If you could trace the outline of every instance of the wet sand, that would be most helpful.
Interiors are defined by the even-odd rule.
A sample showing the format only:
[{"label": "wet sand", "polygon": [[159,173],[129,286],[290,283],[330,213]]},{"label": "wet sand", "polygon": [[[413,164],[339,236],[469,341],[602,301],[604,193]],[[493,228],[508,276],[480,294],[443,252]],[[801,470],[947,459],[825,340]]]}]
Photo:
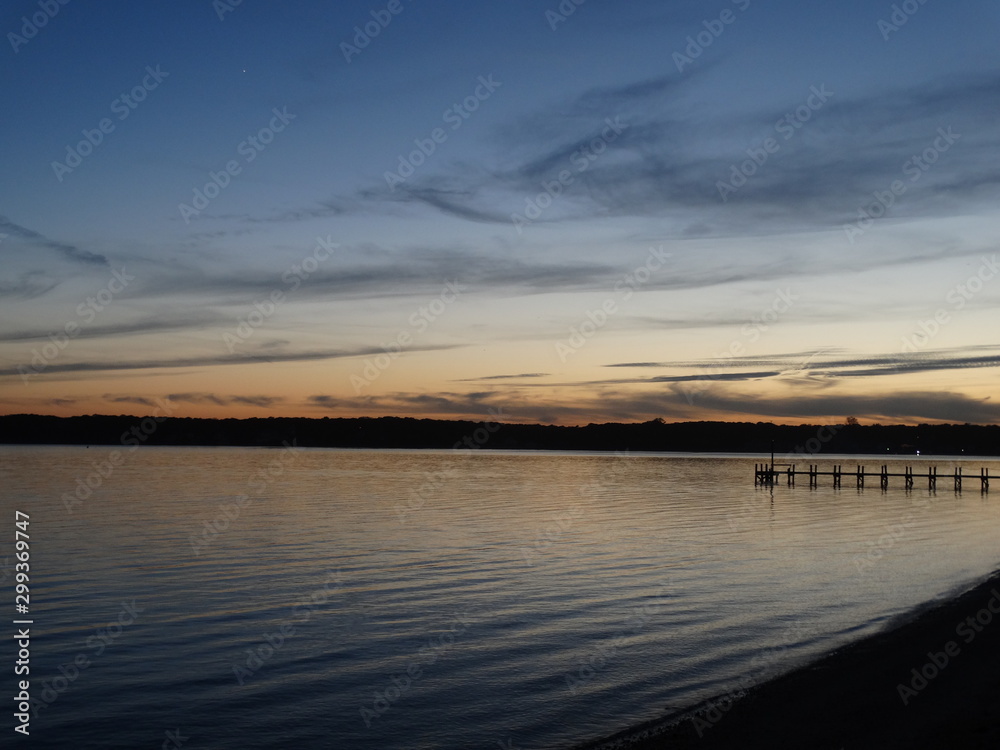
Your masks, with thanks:
[{"label": "wet sand", "polygon": [[953,599],[934,605],[904,624],[837,650],[820,660],[751,689],[742,699],[709,701],[685,713],[680,721],[652,723],[587,746],[591,748],[628,748],[632,750],[747,748],[883,748],[1000,748],[1000,573],[995,573],[988,581]]}]

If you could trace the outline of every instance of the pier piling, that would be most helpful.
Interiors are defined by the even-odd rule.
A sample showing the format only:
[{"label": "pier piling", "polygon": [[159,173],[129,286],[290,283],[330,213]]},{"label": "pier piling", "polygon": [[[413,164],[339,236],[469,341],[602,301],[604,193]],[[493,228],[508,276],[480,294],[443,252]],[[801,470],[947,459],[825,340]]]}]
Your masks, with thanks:
[{"label": "pier piling", "polygon": [[[793,464],[755,463],[755,485],[774,486],[783,474],[788,487],[795,487],[796,476],[803,475],[808,478],[808,487],[813,488],[818,487],[820,476],[831,476],[834,488],[841,488],[844,473],[843,464],[833,464],[829,471],[819,471],[819,464],[808,464],[806,469],[800,470]],[[927,478],[928,490],[933,491],[937,490],[938,468],[934,466],[926,468],[926,473],[915,471],[913,465],[906,465],[902,473],[889,471],[888,464],[880,464],[878,471],[881,490],[888,490],[890,478],[898,477],[904,479],[904,489],[913,490],[915,477]],[[963,467],[957,466],[951,475],[955,492],[962,492],[965,475]],[[868,472],[864,465],[858,464],[854,473],[857,489],[863,489]],[[989,468],[981,468],[979,475],[981,491],[986,494],[989,490],[990,479]],[[783,466],[784,470],[779,470],[775,466]]]}]

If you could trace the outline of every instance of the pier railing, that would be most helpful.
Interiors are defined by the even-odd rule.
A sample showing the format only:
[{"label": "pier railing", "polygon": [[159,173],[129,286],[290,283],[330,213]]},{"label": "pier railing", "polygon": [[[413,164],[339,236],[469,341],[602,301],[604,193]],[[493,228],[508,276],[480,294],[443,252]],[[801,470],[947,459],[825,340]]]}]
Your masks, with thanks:
[{"label": "pier railing", "polygon": [[939,477],[945,480],[952,479],[955,491],[960,491],[963,487],[963,479],[975,482],[978,478],[982,492],[988,492],[990,479],[989,468],[981,468],[979,475],[963,475],[963,467],[956,467],[951,474],[939,474],[937,467],[928,467],[925,473],[915,471],[912,466],[907,465],[903,472],[889,472],[887,464],[882,464],[877,473],[868,473],[864,465],[858,465],[854,471],[845,471],[842,464],[834,464],[831,470],[819,471],[819,464],[809,464],[806,470],[796,469],[796,464],[757,463],[755,467],[755,485],[774,486],[784,477],[788,486],[795,486],[797,477],[808,477],[809,487],[818,487],[819,476],[831,476],[834,487],[842,487],[843,476],[854,477],[857,488],[863,488],[867,478],[878,479],[882,489],[888,488],[890,478],[903,478],[905,489],[913,489],[915,479],[926,480],[929,489],[936,489]]}]

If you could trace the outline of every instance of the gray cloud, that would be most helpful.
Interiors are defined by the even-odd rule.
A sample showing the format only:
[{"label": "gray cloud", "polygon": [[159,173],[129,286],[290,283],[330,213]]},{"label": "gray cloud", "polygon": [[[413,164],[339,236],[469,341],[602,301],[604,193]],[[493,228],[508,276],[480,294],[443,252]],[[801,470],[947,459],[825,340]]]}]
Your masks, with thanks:
[{"label": "gray cloud", "polygon": [[117,403],[136,404],[149,407],[154,407],[158,405],[151,399],[145,397],[127,396],[115,396],[108,394],[104,394],[103,399],[111,403]]},{"label": "gray cloud", "polygon": [[484,391],[480,392],[462,393],[445,392],[430,394],[396,393],[380,396],[365,396],[347,401],[328,395],[312,395],[306,400],[310,405],[320,408],[332,410],[349,409],[354,412],[366,411],[372,416],[383,416],[415,413],[420,414],[435,413],[469,417],[476,419],[488,418],[490,414],[489,409],[495,408],[505,409],[510,402],[504,400],[498,391]]},{"label": "gray cloud", "polygon": [[172,401],[195,404],[212,404],[218,406],[226,406],[230,401],[211,393],[176,393],[167,395],[167,401]]},{"label": "gray cloud", "polygon": [[[226,274],[208,273],[198,267],[177,265],[142,277],[135,283],[137,294],[145,298],[186,296],[211,298],[214,304],[250,304],[275,291],[288,292],[290,300],[318,300],[437,295],[445,279],[456,280],[474,292],[518,292],[539,293],[607,290],[635,265],[623,260],[597,262],[581,260],[545,262],[463,248],[415,246],[392,251],[377,247],[344,250],[344,258],[359,256],[350,267],[344,259],[334,267],[323,267],[308,276],[294,291],[281,279],[282,271],[242,271]],[[706,254],[691,258],[676,256],[670,268],[657,273],[642,287],[645,292],[699,289],[745,282],[786,280],[842,272],[847,256],[853,270],[865,270],[982,255],[982,250],[948,248],[938,250],[872,253],[859,248],[855,253],[839,257],[763,262],[758,258],[737,259]]]},{"label": "gray cloud", "polygon": [[[120,362],[80,362],[48,365],[39,375],[62,373],[100,372],[148,369],[170,369],[191,367],[283,362],[310,361],[367,356],[384,354],[385,350],[378,347],[365,347],[351,350],[335,350],[281,353],[277,352],[266,354],[253,353],[237,354],[226,356],[212,356]],[[435,351],[456,348],[456,346],[411,346],[407,351]],[[17,367],[0,368],[0,376],[20,375]]]},{"label": "gray cloud", "polygon": [[248,405],[265,408],[276,405],[285,401],[285,397],[263,396],[234,396],[230,398],[231,403],[238,404]]},{"label": "gray cloud", "polygon": [[50,278],[42,271],[35,270],[20,274],[16,279],[6,280],[0,280],[0,296],[7,297],[33,298],[43,295],[58,286],[60,282]]},{"label": "gray cloud", "polygon": [[[1000,421],[1000,402],[973,398],[959,393],[914,391],[890,394],[868,395],[837,394],[814,396],[793,396],[776,399],[748,398],[742,394],[713,390],[698,395],[695,401],[697,407],[727,414],[763,415],[773,418],[808,418],[851,415],[873,419],[912,421],[925,419],[951,422],[994,423]],[[679,400],[687,397],[678,389],[671,396]]]},{"label": "gray cloud", "polygon": [[490,408],[504,415],[502,421],[555,423],[616,422],[645,421],[656,416],[675,421],[712,419],[731,420],[734,415],[744,415],[749,419],[806,420],[828,418],[841,419],[850,415],[868,419],[911,423],[922,420],[980,423],[1000,423],[1000,403],[950,392],[905,391],[890,394],[862,395],[816,393],[769,399],[734,390],[722,383],[698,394],[692,402],[683,386],[675,383],[665,388],[623,391],[605,388],[598,396],[559,402],[533,398],[516,389],[469,393],[412,394],[404,392],[344,401],[324,394],[308,398],[309,405],[329,411],[365,412],[370,416],[438,413],[471,419],[489,418]]},{"label": "gray cloud", "polygon": [[[509,216],[486,208],[476,208],[470,205],[476,191],[457,189],[446,189],[439,187],[412,185],[404,185],[388,192],[389,196],[383,195],[382,199],[403,202],[416,202],[425,204],[455,217],[479,223],[506,223],[510,221]],[[370,191],[365,194],[366,197],[378,197],[379,191]]]},{"label": "gray cloud", "polygon": [[328,395],[316,395],[308,397],[307,402],[314,405],[332,409],[339,408],[349,404],[345,401]]},{"label": "gray cloud", "polygon": [[35,231],[15,223],[0,214],[0,230],[28,241],[37,246],[53,250],[68,259],[79,263],[109,266],[109,261],[105,256],[80,248],[75,245],[53,240]]},{"label": "gray cloud", "polygon": [[[595,89],[508,128],[528,153],[499,168],[442,167],[440,174],[410,178],[405,194],[409,200],[420,200],[448,214],[479,222],[510,223],[510,211],[523,211],[523,198],[540,193],[542,179],[553,180],[561,168],[574,172],[574,182],[539,221],[585,220],[596,216],[665,216],[693,210],[710,212],[715,233],[794,232],[805,228],[834,227],[857,218],[857,208],[873,201],[872,191],[886,189],[894,179],[911,180],[902,173],[902,164],[931,145],[940,127],[951,127],[962,137],[894,206],[892,215],[950,215],[955,206],[941,204],[942,193],[956,204],[997,194],[1000,175],[992,165],[1000,137],[993,125],[994,113],[1000,109],[1000,75],[990,73],[974,78],[940,81],[933,85],[885,91],[873,96],[855,97],[836,91],[806,126],[786,140],[773,129],[786,110],[751,113],[726,120],[704,121],[703,115],[662,95],[691,81],[668,76],[609,89]],[[716,183],[729,177],[731,165],[748,159],[744,149],[759,145],[765,134],[776,137],[781,149],[740,189],[723,204]],[[585,172],[574,171],[570,156],[600,133],[605,118],[621,114],[629,126]],[[367,190],[358,194],[364,200],[394,200],[384,190]],[[811,94],[804,90],[800,101],[789,101],[785,107],[791,112]]]},{"label": "gray cloud", "polygon": [[445,248],[431,249],[418,247],[399,252],[385,253],[380,265],[357,265],[353,267],[321,268],[307,277],[294,292],[281,278],[281,273],[256,272],[252,273],[210,274],[194,267],[162,272],[147,280],[141,280],[143,297],[188,295],[211,296],[215,303],[225,298],[233,305],[238,300],[254,301],[275,291],[283,291],[298,300],[387,296],[398,297],[402,294],[415,297],[439,293],[446,278],[477,290],[502,288],[523,290],[564,291],[606,287],[619,271],[613,264],[579,261],[556,263],[532,262],[478,252]]},{"label": "gray cloud", "polygon": [[[212,310],[199,310],[180,314],[170,314],[146,318],[127,323],[86,326],[80,328],[74,337],[82,339],[87,338],[99,338],[195,328],[227,322],[232,320]],[[43,339],[54,331],[51,329],[24,329],[0,334],[0,342],[10,342]]]},{"label": "gray cloud", "polygon": [[238,405],[247,405],[265,408],[277,405],[286,401],[284,397],[262,395],[254,396],[243,396],[221,395],[214,393],[193,392],[170,394],[165,399],[172,401],[199,405],[206,404],[211,404],[219,406]]},{"label": "gray cloud", "polygon": [[[604,366],[612,368],[698,369],[704,371],[698,374],[662,376],[592,382],[585,385],[637,383],[745,380],[783,377],[797,374],[806,382],[811,380],[817,384],[828,385],[835,379],[901,375],[946,370],[990,368],[1000,366],[1000,354],[990,353],[1000,350],[1000,346],[986,345],[980,346],[932,350],[909,354],[894,353],[860,357],[832,358],[828,355],[838,350],[831,350],[824,354],[804,352],[779,355],[737,357],[688,361],[615,363]],[[743,368],[769,366],[781,369],[745,372]]]},{"label": "gray cloud", "polygon": [[486,376],[478,378],[470,378],[453,381],[456,382],[476,382],[496,380],[527,379],[541,378],[549,376],[549,373],[523,373],[525,374],[507,375],[498,375]]},{"label": "gray cloud", "polygon": [[[360,208],[355,202],[335,198],[317,201],[314,205],[278,211],[270,215],[238,214],[214,214],[206,213],[204,218],[231,220],[251,224],[265,224],[307,221],[335,217],[354,212]],[[195,237],[203,237],[224,236],[228,234],[241,234],[252,230],[244,229],[232,231],[220,230],[216,232],[204,232],[191,236]]]}]

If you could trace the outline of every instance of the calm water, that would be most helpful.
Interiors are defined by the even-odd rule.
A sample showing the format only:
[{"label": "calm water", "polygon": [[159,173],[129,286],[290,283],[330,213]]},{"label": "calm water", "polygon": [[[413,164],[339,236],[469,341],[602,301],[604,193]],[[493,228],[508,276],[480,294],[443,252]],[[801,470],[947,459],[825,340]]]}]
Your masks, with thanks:
[{"label": "calm water", "polygon": [[[920,604],[981,579],[1000,563],[1000,486],[984,497],[976,480],[958,495],[944,479],[935,495],[919,484],[908,494],[897,479],[885,494],[873,482],[861,493],[846,478],[843,487],[754,488],[753,457],[539,454],[308,450],[145,448],[128,454],[83,502],[66,502],[111,447],[0,447],[4,519],[17,509],[30,513],[32,545],[32,695],[49,700],[32,723],[32,747],[156,748],[179,729],[184,748],[344,748],[377,749],[560,748],[610,733],[753,680],[764,679],[876,629]],[[997,475],[999,463],[970,459],[967,474],[987,465]],[[4,639],[3,663],[12,664],[11,639]],[[9,592],[12,557],[0,573]],[[930,460],[943,472],[952,460]]]}]

